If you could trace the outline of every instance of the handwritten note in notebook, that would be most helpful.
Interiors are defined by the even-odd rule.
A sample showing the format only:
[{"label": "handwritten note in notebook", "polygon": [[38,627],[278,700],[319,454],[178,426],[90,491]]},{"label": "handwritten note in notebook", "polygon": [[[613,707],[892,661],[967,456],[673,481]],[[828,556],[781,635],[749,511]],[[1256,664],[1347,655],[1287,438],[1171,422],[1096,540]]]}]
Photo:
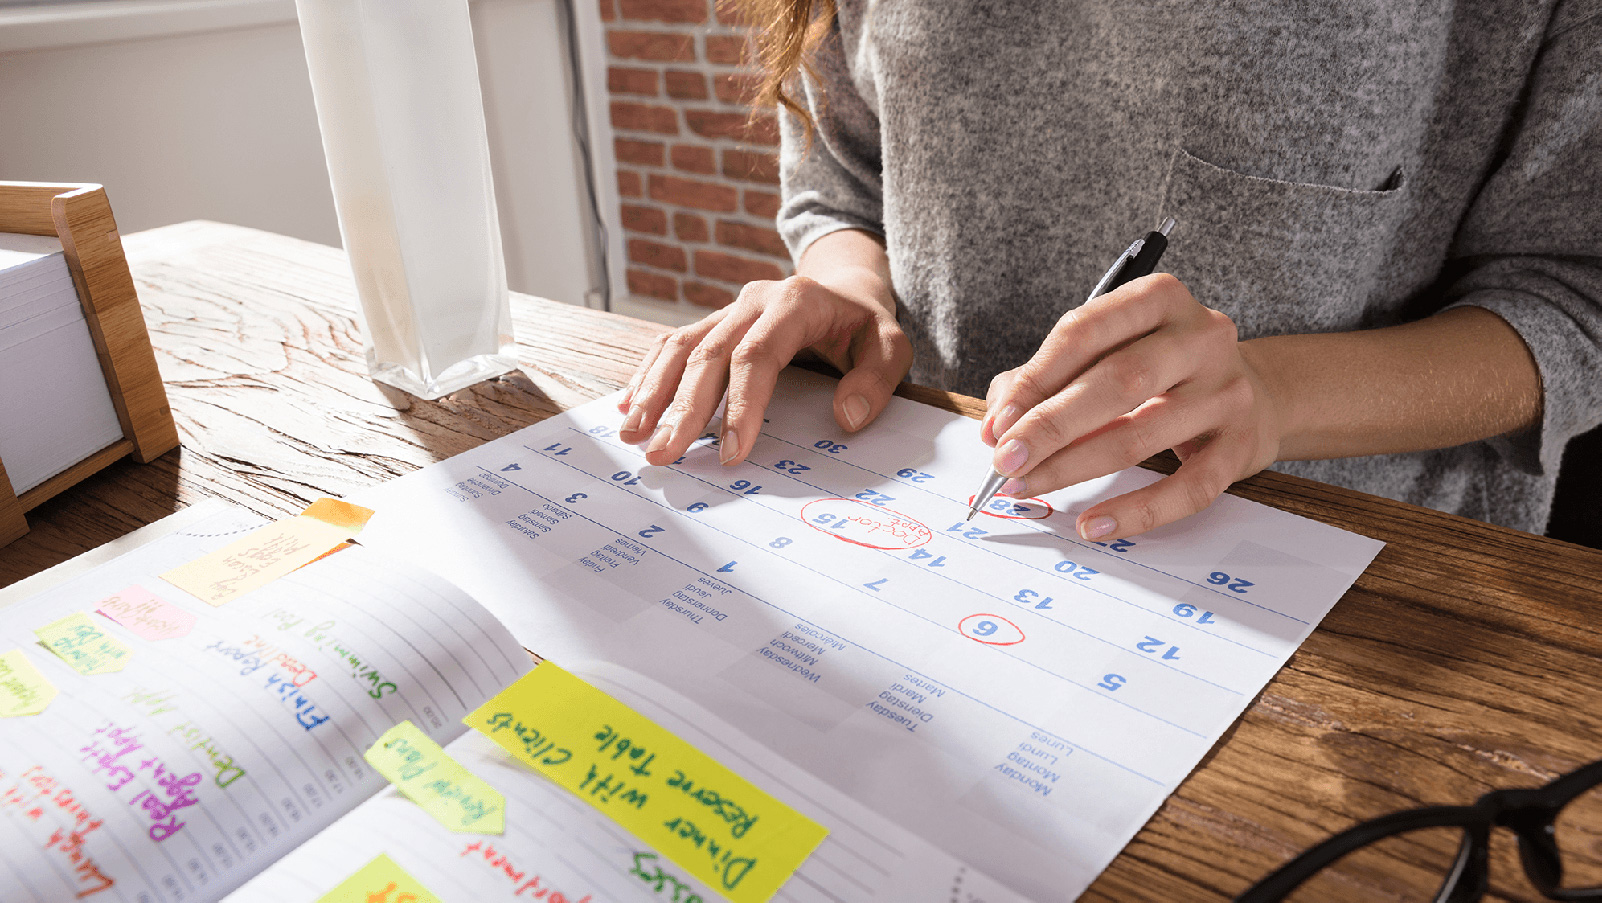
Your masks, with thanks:
[{"label": "handwritten note in notebook", "polygon": [[[218,899],[386,785],[362,755],[391,725],[408,720],[437,742],[463,734],[459,719],[531,666],[526,654],[494,619],[448,583],[366,550],[353,548],[280,578],[219,609],[172,590],[165,601],[195,618],[189,633],[147,645],[124,625],[82,613],[133,585],[150,585],[157,574],[212,552],[251,526],[230,512],[165,538],[0,612],[0,647],[30,647],[29,656],[61,692],[42,714],[7,720],[0,734],[0,825],[7,855],[0,858],[0,894],[10,903],[15,887],[31,889],[18,899],[124,899],[168,903]],[[50,658],[33,643],[33,627],[64,622],[68,626],[86,621],[107,640],[137,645],[119,671],[85,676]]]}]

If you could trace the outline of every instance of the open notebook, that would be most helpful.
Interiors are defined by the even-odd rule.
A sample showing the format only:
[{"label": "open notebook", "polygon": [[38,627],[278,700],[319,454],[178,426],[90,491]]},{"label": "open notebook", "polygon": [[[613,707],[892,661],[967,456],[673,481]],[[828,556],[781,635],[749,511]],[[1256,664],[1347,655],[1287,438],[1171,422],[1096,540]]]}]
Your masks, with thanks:
[{"label": "open notebook", "polygon": [[[89,900],[141,903],[215,900],[314,901],[382,853],[442,900],[710,900],[718,897],[571,794],[520,765],[488,739],[463,727],[462,718],[535,665],[502,624],[452,584],[360,546],[327,557],[218,609],[201,603],[155,576],[218,548],[261,524],[250,515],[224,509],[6,609],[0,619],[0,651],[19,650],[60,692],[42,714],[0,719],[0,901]],[[566,667],[831,829],[827,839],[780,891],[777,900],[951,899],[954,887],[986,901],[1013,898],[999,885],[731,730],[691,701],[617,666],[563,662]],[[392,724],[409,719],[505,796],[505,833],[493,836],[451,833],[385,783],[362,755]],[[81,612],[132,650],[118,670],[85,677],[42,649],[33,630]],[[131,629],[94,613],[103,599],[129,596],[130,587],[144,587],[172,606]]]}]

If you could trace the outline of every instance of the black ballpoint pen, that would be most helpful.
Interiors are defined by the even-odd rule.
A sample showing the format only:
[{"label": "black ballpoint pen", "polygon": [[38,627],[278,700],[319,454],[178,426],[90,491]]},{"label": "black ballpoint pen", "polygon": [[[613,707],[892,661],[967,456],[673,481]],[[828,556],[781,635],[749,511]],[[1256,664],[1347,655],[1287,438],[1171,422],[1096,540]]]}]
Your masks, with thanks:
[{"label": "black ballpoint pen", "polygon": [[[1113,263],[1087,297],[1086,303],[1129,282],[1152,273],[1167,246],[1167,237],[1177,221],[1169,216],[1158,228],[1132,243]],[[992,469],[976,494],[965,521],[970,521],[994,496],[1008,478]]]}]

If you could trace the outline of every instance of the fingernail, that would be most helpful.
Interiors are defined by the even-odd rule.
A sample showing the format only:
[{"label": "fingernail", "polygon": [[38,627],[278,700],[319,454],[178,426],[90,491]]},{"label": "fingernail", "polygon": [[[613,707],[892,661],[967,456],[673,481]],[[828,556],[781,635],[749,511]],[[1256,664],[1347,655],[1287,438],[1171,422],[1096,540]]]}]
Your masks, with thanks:
[{"label": "fingernail", "polygon": [[1016,421],[1020,415],[1020,409],[1015,404],[1007,404],[992,421],[992,433],[998,438],[1006,432]]},{"label": "fingernail", "polygon": [[1087,540],[1097,540],[1112,533],[1117,527],[1116,519],[1106,516],[1099,516],[1088,521],[1082,526],[1080,532],[1082,537]]},{"label": "fingernail", "polygon": [[869,413],[870,407],[869,402],[863,397],[859,395],[852,395],[845,400],[842,407],[847,423],[847,428],[854,431],[860,426]]},{"label": "fingernail", "polygon": [[1022,480],[1015,478],[1008,478],[997,492],[998,495],[1016,498],[1025,497],[1025,485]]},{"label": "fingernail", "polygon": [[738,454],[739,447],[737,434],[731,430],[725,430],[719,441],[720,447],[720,463],[726,465]]},{"label": "fingernail", "polygon": [[999,448],[995,459],[997,471],[1002,474],[1010,474],[1020,469],[1028,462],[1028,449],[1021,441],[1014,439],[1009,441]]},{"label": "fingernail", "polygon": [[638,429],[644,417],[645,412],[642,406],[634,406],[630,410],[625,420],[620,432],[627,433],[635,431]]},{"label": "fingernail", "polygon": [[668,445],[672,437],[675,425],[669,422],[660,424],[653,435],[646,450],[647,454],[655,453]]}]

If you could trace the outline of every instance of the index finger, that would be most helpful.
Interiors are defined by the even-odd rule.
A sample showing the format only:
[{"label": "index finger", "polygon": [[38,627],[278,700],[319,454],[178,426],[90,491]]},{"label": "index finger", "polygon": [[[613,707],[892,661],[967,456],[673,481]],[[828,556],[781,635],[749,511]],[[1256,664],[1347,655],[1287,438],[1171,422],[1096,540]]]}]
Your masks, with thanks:
[{"label": "index finger", "polygon": [[816,339],[806,327],[803,320],[784,310],[785,304],[775,304],[767,309],[750,328],[731,356],[723,432],[720,442],[720,461],[725,464],[741,461],[761,431],[764,412],[772,397],[780,371],[803,349],[811,345]]}]

